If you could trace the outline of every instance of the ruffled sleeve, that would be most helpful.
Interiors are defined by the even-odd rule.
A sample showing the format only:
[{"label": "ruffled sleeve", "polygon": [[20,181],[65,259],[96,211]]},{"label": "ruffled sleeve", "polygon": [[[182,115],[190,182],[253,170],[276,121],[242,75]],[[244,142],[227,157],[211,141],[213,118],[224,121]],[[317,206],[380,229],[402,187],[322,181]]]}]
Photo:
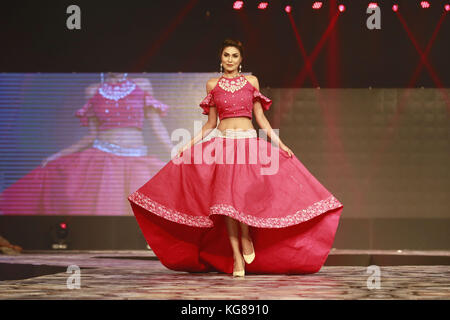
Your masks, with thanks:
[{"label": "ruffled sleeve", "polygon": [[152,96],[146,91],[144,91],[144,102],[146,107],[150,107],[151,106],[156,109],[159,113],[160,115],[165,116],[169,113],[168,112],[169,106],[156,99]]},{"label": "ruffled sleeve", "polygon": [[95,113],[93,109],[92,102],[92,97],[83,107],[79,109],[75,112],[75,116],[77,116],[80,120],[82,126],[88,126],[88,118],[91,117],[95,117]]},{"label": "ruffled sleeve", "polygon": [[272,103],[272,100],[260,93],[260,91],[255,88],[255,89],[253,93],[253,103],[257,101],[259,101],[261,104],[264,110],[268,110]]},{"label": "ruffled sleeve", "polygon": [[199,105],[203,110],[202,114],[207,115],[209,114],[209,111],[210,107],[215,107],[212,93],[211,90],[208,94],[202,101]]}]

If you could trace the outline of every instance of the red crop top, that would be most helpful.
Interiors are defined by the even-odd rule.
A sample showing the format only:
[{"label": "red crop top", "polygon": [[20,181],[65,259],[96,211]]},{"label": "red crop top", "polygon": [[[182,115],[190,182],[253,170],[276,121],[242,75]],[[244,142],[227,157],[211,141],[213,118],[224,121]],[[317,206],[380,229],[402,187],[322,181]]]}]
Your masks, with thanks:
[{"label": "red crop top", "polygon": [[252,119],[253,104],[256,100],[260,102],[264,110],[268,110],[272,103],[270,99],[261,94],[242,74],[233,78],[220,77],[216,85],[203,100],[200,104],[200,107],[204,110],[202,114],[209,115],[209,107],[217,107],[220,121],[225,118],[244,116]]},{"label": "red crop top", "polygon": [[75,112],[75,116],[79,117],[80,121],[83,126],[88,126],[88,117],[96,117],[99,122],[99,130],[101,131],[113,128],[130,127],[137,127],[142,129],[144,116],[144,108],[152,106],[158,110],[161,115],[167,115],[168,106],[153,98],[148,92],[143,90],[134,82],[127,79],[114,84],[105,83],[100,86],[93,97],[89,99],[87,103],[81,108]]}]

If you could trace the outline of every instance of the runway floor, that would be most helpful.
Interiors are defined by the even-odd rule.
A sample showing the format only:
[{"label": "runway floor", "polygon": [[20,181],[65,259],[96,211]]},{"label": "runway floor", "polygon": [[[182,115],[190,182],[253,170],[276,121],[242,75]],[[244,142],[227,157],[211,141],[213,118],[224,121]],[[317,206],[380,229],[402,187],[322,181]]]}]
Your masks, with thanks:
[{"label": "runway floor", "polygon": [[[450,251],[383,251],[341,250],[333,249],[327,262],[318,273],[303,275],[247,275],[243,278],[234,278],[230,275],[218,273],[195,273],[177,272],[169,270],[161,264],[150,250],[132,251],[48,251],[24,252],[19,255],[0,255],[0,299],[71,299],[179,299],[262,300],[330,299],[334,300],[347,299],[450,299]],[[380,277],[379,288],[369,289],[368,284],[369,275],[367,265],[379,262]],[[69,289],[66,282],[73,273],[67,273],[67,267],[74,264],[80,268],[80,289]],[[408,265],[408,261],[413,261],[415,265]],[[394,261],[396,265],[390,265],[389,261]],[[436,262],[441,264],[431,264],[427,262]],[[403,257],[403,262],[397,259]],[[422,260],[414,259],[420,256]]]}]

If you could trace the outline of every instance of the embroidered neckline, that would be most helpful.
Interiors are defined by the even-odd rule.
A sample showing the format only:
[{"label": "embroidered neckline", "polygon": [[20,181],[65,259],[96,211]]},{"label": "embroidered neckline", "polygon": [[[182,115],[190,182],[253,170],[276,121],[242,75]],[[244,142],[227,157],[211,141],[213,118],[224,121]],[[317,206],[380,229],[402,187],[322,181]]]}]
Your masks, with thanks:
[{"label": "embroidered neckline", "polygon": [[247,80],[243,75],[239,75],[239,76],[232,78],[227,78],[223,76],[219,79],[218,83],[219,87],[228,92],[230,92],[234,93],[234,92],[239,90],[245,86],[247,82]]},{"label": "embroidered neckline", "polygon": [[127,96],[132,92],[133,92],[136,86],[137,85],[133,82],[129,80],[124,80],[126,81],[120,81],[119,84],[114,84],[104,83],[100,86],[99,91],[100,94],[107,99],[117,101]]}]

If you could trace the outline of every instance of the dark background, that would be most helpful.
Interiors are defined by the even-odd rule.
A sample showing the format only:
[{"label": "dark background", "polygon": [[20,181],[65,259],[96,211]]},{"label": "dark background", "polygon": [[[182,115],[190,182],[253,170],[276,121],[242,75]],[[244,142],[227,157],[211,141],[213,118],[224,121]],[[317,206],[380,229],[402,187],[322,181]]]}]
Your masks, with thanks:
[{"label": "dark background", "polygon": [[[448,89],[450,82],[450,13],[444,13],[443,5],[449,1],[430,1],[432,7],[424,11],[416,0],[395,1],[400,5],[400,16],[390,9],[394,1],[377,1],[381,8],[381,30],[367,30],[366,25],[368,0],[343,1],[348,8],[339,18],[327,37],[323,36],[336,10],[337,1],[324,1],[324,8],[319,11],[311,10],[312,1],[271,1],[266,11],[256,10],[257,1],[245,1],[244,11],[234,11],[230,0],[166,1],[80,1],[49,0],[2,3],[0,13],[2,45],[1,49],[0,72],[11,73],[59,72],[96,73],[108,71],[162,73],[210,73],[219,71],[218,50],[225,37],[241,39],[245,47],[242,72],[250,72],[258,76],[263,93],[275,101],[267,116],[275,128],[282,128],[282,137],[305,165],[345,206],[334,247],[352,249],[392,249],[449,250],[449,232],[449,113]],[[70,249],[142,249],[146,244],[133,217],[5,217],[0,217],[0,233],[11,241],[29,249],[49,248],[51,242],[49,230],[57,222],[64,221],[70,225]],[[289,2],[293,8],[292,17],[307,55],[317,51],[317,56],[313,63],[313,77],[307,75],[304,82],[295,81],[306,64],[289,19],[283,9]],[[66,7],[76,3],[81,9],[82,30],[66,29]],[[203,80],[201,93],[189,83],[188,87],[197,100],[190,108],[199,114],[198,102],[205,94]],[[422,66],[418,48],[424,51],[430,39],[434,39],[430,50]],[[307,89],[316,86],[323,88],[345,88],[337,90]],[[5,91],[15,87],[4,81]],[[4,93],[5,101],[11,97]]]},{"label": "dark background", "polygon": [[[377,87],[382,88],[423,87],[449,87],[450,81],[450,14],[444,12],[443,5],[449,1],[430,1],[431,7],[426,10],[420,8],[419,1],[408,0],[398,1],[401,15],[409,31],[391,9],[393,1],[378,1],[381,11],[381,30],[367,30],[366,25],[368,1],[324,1],[324,7],[318,11],[310,9],[313,1],[269,1],[269,7],[264,11],[256,9],[258,1],[246,1],[242,11],[232,10],[232,0],[110,1],[99,0],[87,1],[43,1],[2,2],[0,17],[2,24],[0,35],[2,42],[0,72],[99,72],[103,71],[144,72],[219,72],[218,50],[225,37],[237,38],[244,43],[243,72],[251,72],[259,78],[261,87],[299,87],[352,88]],[[304,61],[288,17],[284,10],[286,4],[292,4],[292,16],[307,54],[311,54],[321,39],[339,3],[344,3],[347,7],[324,42],[313,64],[313,72],[317,82],[308,77],[301,83],[296,83],[295,79],[304,67]],[[411,83],[414,71],[420,62],[420,56],[414,42],[424,51],[435,30],[439,29],[427,58],[434,72],[422,67],[417,80]],[[66,7],[76,3],[81,9],[81,30],[67,30],[66,25]]]}]

